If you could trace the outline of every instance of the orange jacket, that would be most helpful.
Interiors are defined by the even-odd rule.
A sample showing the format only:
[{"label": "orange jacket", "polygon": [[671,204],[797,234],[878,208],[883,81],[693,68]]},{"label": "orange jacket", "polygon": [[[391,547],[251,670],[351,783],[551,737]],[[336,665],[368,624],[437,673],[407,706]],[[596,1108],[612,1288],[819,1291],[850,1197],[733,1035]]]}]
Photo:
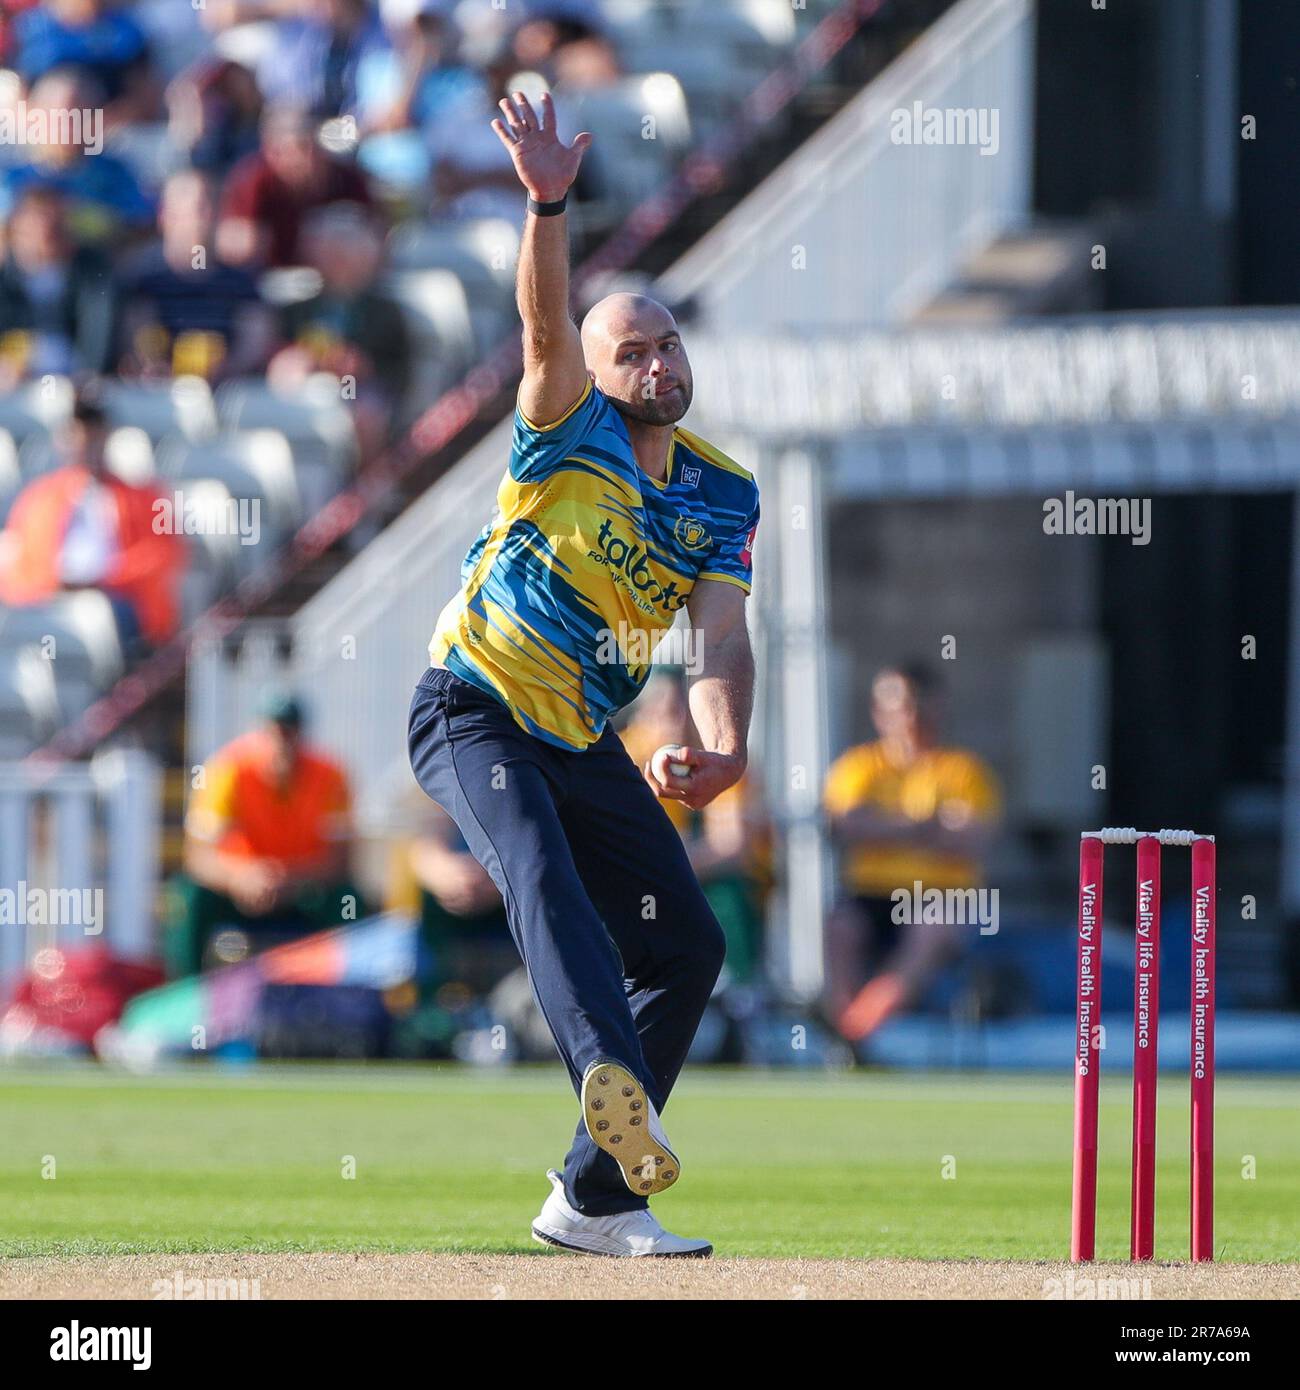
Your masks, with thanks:
[{"label": "orange jacket", "polygon": [[[98,478],[117,504],[117,555],[101,588],[109,595],[127,600],[135,610],[143,636],[155,646],[175,633],[179,619],[177,590],[185,562],[184,544],[175,534],[154,531],[154,491],[133,486],[109,473]],[[91,479],[91,472],[80,464],[60,468],[31,482],[17,498],[8,518],[0,560],[0,601],[17,607],[46,601],[61,591],[60,552],[74,508]]]},{"label": "orange jacket", "polygon": [[265,731],[259,728],[240,736],[213,755],[205,765],[202,785],[196,790],[186,815],[186,832],[195,839],[219,847],[224,853],[250,859],[277,859],[297,873],[318,864],[333,846],[346,842],[351,833],[351,796],[345,772],[332,758],[305,744],[300,745],[289,783],[281,787],[273,781],[268,767],[272,747]]}]

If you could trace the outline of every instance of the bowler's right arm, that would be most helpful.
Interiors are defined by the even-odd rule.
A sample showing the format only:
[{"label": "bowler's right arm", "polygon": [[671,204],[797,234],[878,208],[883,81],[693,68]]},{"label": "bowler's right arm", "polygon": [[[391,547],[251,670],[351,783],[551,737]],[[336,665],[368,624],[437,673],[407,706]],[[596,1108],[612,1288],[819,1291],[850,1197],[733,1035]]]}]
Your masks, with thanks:
[{"label": "bowler's right arm", "polygon": [[[544,428],[559,421],[580,399],[588,381],[579,332],[569,313],[569,257],[567,215],[560,212],[527,212],[517,274],[517,302],[523,325],[524,372],[518,399],[520,412],[531,426]],[[518,176],[534,203],[545,205],[564,201],[592,137],[584,131],[567,147],[557,135],[553,102],[548,92],[541,97],[539,115],[521,91],[498,103],[503,115],[491,124],[511,155]]]}]

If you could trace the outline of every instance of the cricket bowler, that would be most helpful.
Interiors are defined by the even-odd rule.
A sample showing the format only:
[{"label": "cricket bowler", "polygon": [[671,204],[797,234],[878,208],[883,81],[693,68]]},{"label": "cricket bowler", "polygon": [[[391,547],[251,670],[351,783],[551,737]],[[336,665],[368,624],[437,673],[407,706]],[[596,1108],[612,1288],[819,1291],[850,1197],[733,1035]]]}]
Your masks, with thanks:
[{"label": "cricket bowler", "polygon": [[[753,476],[678,424],[692,403],[692,373],[676,322],[663,306],[639,295],[613,294],[593,306],[578,331],[570,316],[566,198],[592,136],[560,140],[549,94],[535,107],[517,91],[492,123],[529,197],[516,283],[525,358],[508,469],[498,491],[496,514],[465,557],[461,589],[441,613],[409,714],[412,771],[427,794],[448,812],[504,897],[510,929],[582,1107],[575,1139],[531,1230],[538,1240],[563,1249],[616,1256],[709,1256],[711,1243],[668,1233],[649,1212],[648,1199],[677,1182],[682,1166],[659,1121],[720,971],[725,940],[660,799],[700,808],[741,779],[746,767],[754,672],[745,614],[759,506]],[[635,698],[650,674],[650,651],[686,607],[698,654],[688,696],[701,747],[666,746],[638,770],[610,725],[611,716]]]}]

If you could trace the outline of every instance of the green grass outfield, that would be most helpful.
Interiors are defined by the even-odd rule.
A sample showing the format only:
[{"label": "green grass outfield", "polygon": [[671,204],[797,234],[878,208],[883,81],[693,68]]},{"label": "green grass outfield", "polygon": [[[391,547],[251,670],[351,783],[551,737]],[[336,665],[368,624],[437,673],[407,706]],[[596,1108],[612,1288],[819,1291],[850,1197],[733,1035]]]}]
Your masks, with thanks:
[{"label": "green grass outfield", "polygon": [[[558,1068],[484,1072],[447,1066],[331,1066],[302,1064],[223,1069],[203,1064],[143,1078],[82,1067],[0,1070],[0,1254],[9,1256],[206,1251],[533,1251],[527,1226],[547,1192],[543,1169],[561,1160],[577,1108]],[[1068,1251],[1072,1106],[1070,1079],[999,1075],[809,1074],[689,1070],[665,1118],[684,1161],[684,1180],[654,1206],[671,1228],[712,1237],[720,1255],[958,1259],[1061,1259]],[[1293,1260],[1300,1245],[1300,1116],[1296,1078],[1219,1077],[1216,1258],[1229,1261]],[[1170,1072],[1161,1084],[1157,1254],[1162,1259],[1187,1258],[1187,1079]],[[1103,1086],[1098,1256],[1127,1257],[1130,1091],[1119,1078]],[[342,1176],[347,1157],[355,1159],[355,1179]],[[49,1155],[56,1176],[42,1176]]]}]

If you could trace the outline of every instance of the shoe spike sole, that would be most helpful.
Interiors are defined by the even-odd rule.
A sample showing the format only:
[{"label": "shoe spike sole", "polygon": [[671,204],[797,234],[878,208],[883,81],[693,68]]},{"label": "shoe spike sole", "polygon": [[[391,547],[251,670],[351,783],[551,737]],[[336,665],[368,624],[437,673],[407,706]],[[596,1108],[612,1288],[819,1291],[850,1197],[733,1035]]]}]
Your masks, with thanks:
[{"label": "shoe spike sole", "polygon": [[627,1069],[616,1063],[602,1063],[588,1067],[582,1083],[582,1109],[587,1130],[593,1141],[617,1161],[629,1190],[639,1196],[650,1197],[664,1191],[678,1180],[680,1168],[676,1155],[651,1136],[649,1122],[650,1106],[643,1087]]}]

